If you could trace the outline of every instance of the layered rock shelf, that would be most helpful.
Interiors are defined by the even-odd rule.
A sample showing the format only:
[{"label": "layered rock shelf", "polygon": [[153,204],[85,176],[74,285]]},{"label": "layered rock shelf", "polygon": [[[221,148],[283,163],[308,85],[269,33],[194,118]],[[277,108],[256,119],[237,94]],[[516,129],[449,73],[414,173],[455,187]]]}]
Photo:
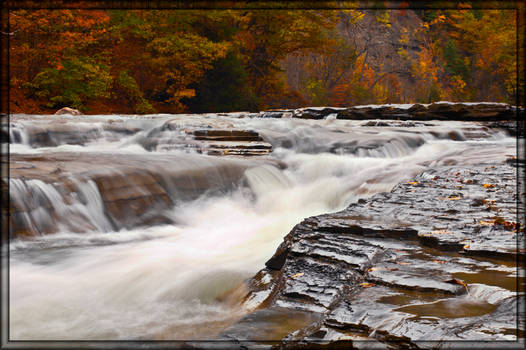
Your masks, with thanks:
[{"label": "layered rock shelf", "polygon": [[[179,202],[194,199],[206,192],[225,191],[237,185],[243,179],[244,171],[256,163],[231,160],[214,161],[210,159],[204,159],[200,162],[180,156],[166,156],[160,159],[148,159],[147,166],[144,157],[132,155],[85,154],[80,158],[70,153],[55,153],[51,154],[31,155],[13,154],[10,158],[10,213],[2,212],[10,221],[10,233],[11,237],[30,236],[36,234],[54,233],[60,228],[66,228],[73,232],[83,232],[95,229],[106,231],[145,225],[165,224],[174,222],[163,212]],[[87,209],[94,210],[100,214],[98,220],[89,219]],[[38,218],[39,226],[32,223]],[[86,161],[90,164],[92,168],[86,168]],[[48,220],[43,220],[42,215],[47,216]],[[2,186],[7,187],[3,179]]]},{"label": "layered rock shelf", "polygon": [[[465,103],[445,102],[436,102],[429,104],[396,104],[355,106],[346,108],[324,107],[311,107],[295,109],[271,110],[261,112],[255,116],[263,118],[287,118],[320,119],[365,120],[371,119],[386,120],[418,121],[441,120],[491,122],[487,126],[507,129],[512,135],[516,135],[518,131],[523,138],[525,129],[524,118],[524,109],[502,103],[482,102]],[[379,126],[385,125],[380,121]]]},{"label": "layered rock shelf", "polygon": [[220,130],[214,129],[206,130],[197,130],[189,131],[188,134],[192,135],[196,141],[195,146],[199,153],[203,153],[211,155],[228,155],[249,156],[264,155],[269,154],[272,150],[272,145],[264,141],[262,137],[257,132],[249,130]]},{"label": "layered rock shelf", "polygon": [[354,120],[379,119],[420,120],[443,120],[478,121],[514,120],[518,113],[524,114],[524,109],[512,106],[502,103],[480,102],[469,103],[441,102],[435,102],[430,104],[396,104],[355,106],[346,108],[326,107],[311,107],[295,109],[271,110],[258,113],[259,117],[268,118],[284,118],[291,117],[309,119],[326,119],[326,118]]},{"label": "layered rock shelf", "polygon": [[193,127],[186,125],[176,118],[167,121],[160,126],[146,131],[139,126],[116,119],[102,124],[100,120],[85,118],[80,126],[70,122],[66,119],[58,119],[62,116],[56,115],[57,121],[52,127],[35,125],[25,128],[13,123],[9,128],[3,127],[0,136],[1,142],[24,143],[32,147],[54,147],[65,144],[82,146],[101,139],[111,142],[115,142],[125,137],[134,136],[134,141],[148,151],[177,149],[182,150],[192,150],[198,153],[213,155],[244,156],[268,155],[272,149],[272,145],[264,141],[258,132],[251,130],[234,130],[231,125],[224,125],[228,128],[223,129],[202,122]]},{"label": "layered rock shelf", "polygon": [[[360,200],[341,212],[306,218],[288,234],[264,269],[247,282],[244,304],[255,311],[224,332],[222,337],[258,343],[260,339],[277,340],[276,348],[346,347],[419,348],[424,340],[436,345],[441,341],[484,340],[513,340],[524,335],[524,312],[524,296],[525,281],[522,267],[524,260],[524,227],[517,220],[524,217],[524,188],[516,185],[517,164],[503,161],[472,166],[449,166],[440,168],[398,185],[390,193],[380,193],[366,200]],[[287,335],[275,334],[273,339],[255,329],[243,338],[239,330],[251,329],[250,325],[268,319],[271,313],[275,319],[291,313],[299,314],[304,321]]]}]

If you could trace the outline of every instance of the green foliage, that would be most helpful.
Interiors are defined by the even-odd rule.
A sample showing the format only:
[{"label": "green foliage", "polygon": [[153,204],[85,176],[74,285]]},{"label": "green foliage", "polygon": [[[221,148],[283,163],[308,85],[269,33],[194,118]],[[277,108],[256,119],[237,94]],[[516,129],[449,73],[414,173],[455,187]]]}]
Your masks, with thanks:
[{"label": "green foliage", "polygon": [[416,102],[419,103],[430,103],[438,101],[441,99],[440,90],[435,84],[434,84],[429,87],[428,93],[427,95],[423,95],[418,97]]},{"label": "green foliage", "polygon": [[306,94],[311,101],[314,106],[323,106],[328,104],[328,92],[322,81],[310,78],[306,86]]},{"label": "green foliage", "polygon": [[99,98],[107,98],[110,96],[108,90],[112,80],[108,66],[100,64],[89,58],[81,56],[71,58],[53,68],[47,68],[38,74],[28,86],[32,89],[37,97],[44,98],[49,98],[48,107],[56,107],[71,106],[78,109],[86,109],[85,102],[92,99]]},{"label": "green foliage", "polygon": [[151,104],[144,98],[142,93],[135,79],[129,75],[129,70],[124,70],[119,73],[115,82],[114,83],[114,95],[120,99],[124,99],[133,104],[133,108],[135,112],[140,114],[153,113],[156,111]]},{"label": "green foliage", "polygon": [[154,113],[156,112],[152,105],[146,100],[145,99],[141,99],[134,107],[135,112],[139,114],[149,114]]},{"label": "green foliage", "polygon": [[446,64],[446,70],[448,74],[455,75],[459,75],[466,81],[469,77],[469,67],[467,66],[454,42],[449,38],[443,49],[443,56],[445,60]]}]

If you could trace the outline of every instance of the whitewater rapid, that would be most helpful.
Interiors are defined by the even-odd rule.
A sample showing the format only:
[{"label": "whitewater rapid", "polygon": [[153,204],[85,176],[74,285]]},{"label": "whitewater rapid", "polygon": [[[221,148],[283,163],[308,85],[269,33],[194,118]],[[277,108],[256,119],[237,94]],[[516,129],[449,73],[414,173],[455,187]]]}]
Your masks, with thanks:
[{"label": "whitewater rapid", "polygon": [[[204,193],[196,199],[178,202],[164,214],[174,223],[168,224],[116,229],[106,221],[97,187],[87,179],[79,179],[86,193],[84,200],[69,205],[72,209],[66,213],[81,213],[92,218],[94,229],[75,233],[63,228],[57,233],[10,241],[9,288],[10,340],[214,339],[226,327],[251,311],[234,297],[243,281],[254,275],[272,255],[286,234],[306,217],[341,210],[353,202],[390,189],[398,183],[434,168],[454,164],[475,164],[516,154],[515,139],[500,131],[485,128],[475,123],[437,122],[415,127],[365,127],[363,121],[270,119],[262,120],[224,116],[154,115],[141,118],[122,116],[59,117],[63,129],[50,145],[31,140],[31,129],[51,130],[57,121],[53,116],[19,116],[12,117],[10,154],[29,154],[72,153],[80,163],[85,155],[101,154],[126,155],[134,158],[147,169],[154,160],[164,160],[168,155],[186,157],[197,164],[223,161],[185,149],[169,147],[175,140],[184,141],[184,135],[176,130],[160,130],[157,146],[147,151],[143,141],[169,119],[186,128],[230,128],[256,130],[274,148],[268,157],[286,166],[279,167],[249,159],[242,180],[233,188],[217,193]],[[10,178],[10,194],[13,199],[22,194],[28,180]],[[60,203],[60,194],[52,192],[55,184],[37,184],[38,191]],[[43,207],[32,219],[35,223],[46,215]],[[115,132],[112,128],[119,122],[128,132]],[[84,137],[82,144],[70,143],[76,137]]]}]

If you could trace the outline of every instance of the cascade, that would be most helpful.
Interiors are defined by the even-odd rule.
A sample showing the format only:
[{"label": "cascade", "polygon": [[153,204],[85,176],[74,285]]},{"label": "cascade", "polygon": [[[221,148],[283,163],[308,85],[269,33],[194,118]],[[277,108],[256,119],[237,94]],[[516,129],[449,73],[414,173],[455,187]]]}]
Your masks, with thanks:
[{"label": "cascade", "polygon": [[[326,120],[265,119],[210,115],[200,119],[190,115],[154,115],[146,117],[106,116],[36,116],[16,115],[11,118],[9,134],[10,150],[10,177],[8,181],[11,205],[10,282],[10,337],[17,340],[202,339],[213,336],[246,314],[245,305],[226,297],[261,268],[291,229],[307,217],[341,210],[360,199],[391,190],[398,183],[431,169],[458,163],[469,165],[515,152],[515,140],[503,133],[466,122],[431,122],[410,128],[395,125],[372,126],[361,121],[337,120],[330,115]],[[229,150],[242,149],[251,143],[271,145],[255,156],[229,155]],[[202,130],[240,130],[243,138],[236,141],[236,134],[210,133]],[[209,148],[222,156],[206,155]]]}]

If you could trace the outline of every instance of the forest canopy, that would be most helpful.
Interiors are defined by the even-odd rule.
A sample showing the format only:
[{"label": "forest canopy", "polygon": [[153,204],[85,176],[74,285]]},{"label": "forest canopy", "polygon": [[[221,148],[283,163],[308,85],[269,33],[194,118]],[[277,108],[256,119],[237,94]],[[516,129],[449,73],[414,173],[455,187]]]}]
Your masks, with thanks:
[{"label": "forest canopy", "polygon": [[523,55],[522,46],[517,44],[517,11],[512,9],[475,9],[467,3],[459,3],[455,9],[412,9],[409,3],[401,2],[396,10],[379,5],[376,9],[356,10],[351,9],[325,10],[220,9],[210,10],[109,10],[69,9],[13,10],[9,12],[9,29],[10,109],[12,113],[47,113],[65,106],[76,108],[86,113],[156,113],[254,111],[266,109],[329,105],[338,107],[375,103],[427,103],[440,100],[461,101],[494,101],[515,104],[523,85],[524,67],[517,64],[517,57]]}]

